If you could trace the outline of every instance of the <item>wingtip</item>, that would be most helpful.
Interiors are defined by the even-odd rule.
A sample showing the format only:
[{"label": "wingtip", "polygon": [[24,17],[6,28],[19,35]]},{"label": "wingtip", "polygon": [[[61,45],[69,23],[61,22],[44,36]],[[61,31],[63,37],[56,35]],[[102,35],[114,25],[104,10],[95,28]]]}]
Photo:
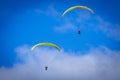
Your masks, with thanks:
[{"label": "wingtip", "polygon": [[33,47],[32,46],[31,51],[33,51]]}]

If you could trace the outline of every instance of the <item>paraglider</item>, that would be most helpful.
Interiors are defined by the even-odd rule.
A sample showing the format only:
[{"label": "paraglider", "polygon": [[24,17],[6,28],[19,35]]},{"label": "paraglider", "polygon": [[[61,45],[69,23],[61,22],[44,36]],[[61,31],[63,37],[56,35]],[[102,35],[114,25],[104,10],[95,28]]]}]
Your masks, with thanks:
[{"label": "paraglider", "polygon": [[[47,42],[44,42],[37,44],[32,47],[31,50],[32,52],[36,47],[41,46],[49,46],[54,48],[58,50],[59,52],[60,50],[60,48],[56,45],[52,43]],[[48,70],[48,66],[45,66],[45,70],[47,71]]]},{"label": "paraglider", "polygon": [[94,11],[86,6],[75,6],[71,7],[64,11],[65,12],[61,15],[63,16],[67,13],[71,11],[72,10],[80,8],[80,9],[84,9],[92,13],[94,13]]},{"label": "paraglider", "polygon": [[32,47],[31,50],[32,52],[36,47],[41,46],[49,46],[54,48],[58,50],[59,52],[60,50],[60,48],[56,45],[52,43],[47,42],[44,42],[37,44]]},{"label": "paraglider", "polygon": [[[88,11],[93,14],[94,12],[94,11],[86,6],[74,6],[72,7],[71,7],[64,11],[65,12],[61,15],[63,16],[67,13],[75,9],[80,9],[78,8],[83,9],[84,9]],[[78,30],[78,34],[80,35],[80,30]]]}]

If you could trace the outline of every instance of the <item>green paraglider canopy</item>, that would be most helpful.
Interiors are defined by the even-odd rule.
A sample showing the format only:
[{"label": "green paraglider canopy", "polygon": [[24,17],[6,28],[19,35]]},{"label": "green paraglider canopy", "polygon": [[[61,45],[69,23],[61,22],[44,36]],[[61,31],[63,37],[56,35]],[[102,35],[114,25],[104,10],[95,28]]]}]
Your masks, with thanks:
[{"label": "green paraglider canopy", "polygon": [[71,11],[71,10],[78,9],[79,8],[84,9],[92,13],[94,13],[94,11],[86,6],[75,6],[71,7],[64,11],[65,12],[61,15],[63,16],[67,13]]},{"label": "green paraglider canopy", "polygon": [[56,45],[52,43],[47,42],[43,42],[38,44],[37,44],[32,47],[31,50],[32,52],[36,47],[41,46],[48,46],[56,48],[59,52],[60,50],[60,48]]}]

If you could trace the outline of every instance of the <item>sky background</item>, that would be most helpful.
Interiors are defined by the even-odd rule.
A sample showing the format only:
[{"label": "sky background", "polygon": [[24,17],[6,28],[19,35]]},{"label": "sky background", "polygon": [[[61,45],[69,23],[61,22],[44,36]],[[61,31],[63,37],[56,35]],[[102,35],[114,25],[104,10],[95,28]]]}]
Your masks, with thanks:
[{"label": "sky background", "polygon": [[[3,80],[33,80],[33,79],[40,80],[45,78],[45,74],[49,78],[56,80],[57,78],[61,80],[60,76],[62,76],[64,80],[68,79],[69,80],[79,80],[81,79],[86,80],[89,78],[93,80],[102,80],[110,79],[113,80],[119,80],[120,78],[117,74],[120,74],[120,21],[120,14],[119,5],[120,1],[118,0],[63,0],[65,1],[57,0],[2,0],[0,2],[0,45],[1,43],[0,50],[0,75],[1,73],[0,79]],[[30,52],[30,48],[34,45],[41,42],[50,42],[55,44],[61,48],[60,56],[57,51],[51,48],[37,48],[34,52]],[[77,5],[82,5],[87,6],[93,10],[96,14],[92,14],[86,10],[80,9],[74,10],[68,13],[63,17],[61,16],[64,11],[68,8]],[[44,66],[50,64],[52,61],[51,68],[48,73],[45,73],[43,69]],[[80,29],[81,33],[80,35],[76,34],[78,29]],[[14,76],[13,75],[19,76],[18,78]],[[85,66],[91,66],[88,68]],[[34,75],[31,73],[37,73]],[[73,72],[76,75],[72,75]],[[56,77],[52,76],[56,74]],[[54,57],[56,58],[51,61]],[[7,74],[8,78],[5,77]],[[26,77],[31,75],[31,77]],[[100,69],[100,67],[104,67]],[[56,57],[54,56],[59,55]],[[105,77],[102,76],[105,75]]]}]

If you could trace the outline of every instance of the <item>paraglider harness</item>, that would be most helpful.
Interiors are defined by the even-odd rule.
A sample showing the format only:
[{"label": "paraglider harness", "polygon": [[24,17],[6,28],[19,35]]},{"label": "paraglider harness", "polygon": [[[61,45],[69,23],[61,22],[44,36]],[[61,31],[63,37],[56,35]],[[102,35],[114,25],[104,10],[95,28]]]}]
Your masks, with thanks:
[{"label": "paraglider harness", "polygon": [[46,72],[48,69],[48,67],[46,65],[45,68]]}]

